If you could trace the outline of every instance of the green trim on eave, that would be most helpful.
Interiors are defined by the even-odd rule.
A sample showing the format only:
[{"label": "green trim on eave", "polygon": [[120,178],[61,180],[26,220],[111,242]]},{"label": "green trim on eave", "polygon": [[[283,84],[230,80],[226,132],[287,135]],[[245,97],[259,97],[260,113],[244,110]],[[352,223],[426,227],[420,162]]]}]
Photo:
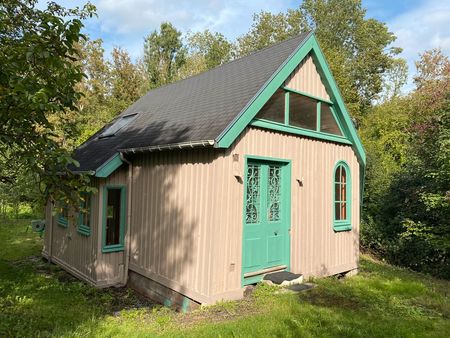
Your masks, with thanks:
[{"label": "green trim on eave", "polygon": [[254,119],[250,124],[251,126],[263,128],[270,129],[282,132],[300,135],[313,138],[334,142],[351,145],[352,143],[347,139],[343,137],[331,134],[301,128],[297,127],[287,126],[283,124],[271,121],[259,119]]},{"label": "green trim on eave", "polygon": [[316,96],[310,94],[302,91],[297,90],[284,86],[282,88],[287,91],[290,92],[302,95],[308,97],[317,101],[323,102],[327,103],[331,105],[333,104],[333,102],[329,100]]},{"label": "green trim on eave", "polygon": [[[220,148],[228,148],[251,122],[259,111],[263,106],[275,92],[278,88],[282,87],[283,83],[305,57],[310,53],[328,93],[331,94],[331,103],[340,111],[338,122],[343,122],[343,133],[350,139],[363,171],[366,163],[366,157],[364,149],[346,108],[341,95],[322,52],[314,35],[312,32],[279,69],[276,73],[255,96],[243,110],[239,115],[216,140],[216,146]],[[322,99],[323,102],[327,102]]]},{"label": "green trim on eave", "polygon": [[118,168],[123,164],[123,162],[120,156],[120,153],[117,153],[104,163],[96,170],[95,175],[97,177],[103,178],[107,178],[110,175]]}]

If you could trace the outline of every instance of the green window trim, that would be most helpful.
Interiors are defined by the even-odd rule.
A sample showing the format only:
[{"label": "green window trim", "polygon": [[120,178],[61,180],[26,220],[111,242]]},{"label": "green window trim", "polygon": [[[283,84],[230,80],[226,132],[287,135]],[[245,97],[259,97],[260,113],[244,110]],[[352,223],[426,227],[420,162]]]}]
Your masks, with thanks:
[{"label": "green window trim", "polygon": [[254,119],[249,125],[261,128],[270,129],[282,132],[320,139],[333,142],[351,145],[352,144],[347,138],[340,136],[332,134],[325,133],[293,126],[282,124],[276,122],[260,119]]},{"label": "green window trim", "polygon": [[92,194],[88,193],[90,194],[84,194],[82,195],[89,196],[89,205],[87,208],[83,201],[80,202],[80,211],[78,217],[77,232],[85,236],[90,236],[91,232],[91,227],[92,226],[83,224],[83,209],[88,209],[89,211],[89,224],[92,224]]},{"label": "green window trim", "polygon": [[[66,217],[61,210],[59,210],[57,216],[57,224],[62,227],[64,228],[68,228],[69,223],[68,220],[68,215]],[[67,210],[67,215],[68,213],[68,207],[67,205],[63,205],[60,209],[65,209]]]},{"label": "green window trim", "polygon": [[[103,189],[102,224],[102,252],[105,253],[116,252],[124,250],[124,237],[125,233],[126,213],[126,187],[123,185],[105,185]],[[107,198],[109,189],[121,189],[120,198],[120,229],[119,242],[118,244],[106,245],[106,235],[107,213]]]},{"label": "green window trim", "polygon": [[[351,173],[348,164],[342,160],[337,162],[334,168],[332,180],[333,184],[333,202],[332,206],[333,224],[333,228],[335,232],[348,231],[352,229],[351,218],[352,203],[351,188],[352,188],[351,181]],[[336,184],[340,183],[335,181],[336,171],[341,167],[344,169],[346,174],[345,200],[345,205],[346,215],[345,219],[341,220],[336,219],[336,203],[340,202],[336,200]]]}]

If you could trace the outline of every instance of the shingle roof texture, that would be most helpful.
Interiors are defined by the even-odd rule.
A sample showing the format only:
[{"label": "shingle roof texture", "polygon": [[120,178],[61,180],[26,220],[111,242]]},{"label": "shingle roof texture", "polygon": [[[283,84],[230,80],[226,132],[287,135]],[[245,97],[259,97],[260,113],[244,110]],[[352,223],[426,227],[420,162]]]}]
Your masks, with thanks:
[{"label": "shingle roof texture", "polygon": [[200,74],[150,91],[124,111],[118,117],[134,113],[138,113],[137,117],[130,124],[123,128],[115,136],[104,138],[98,137],[109,124],[103,128],[75,150],[74,157],[81,165],[76,171],[90,171],[95,170],[121,149],[167,145],[176,143],[206,140],[215,140],[226,129],[258,92],[271,78],[297,48],[308,37],[308,33],[304,33],[295,37],[232,61]]}]

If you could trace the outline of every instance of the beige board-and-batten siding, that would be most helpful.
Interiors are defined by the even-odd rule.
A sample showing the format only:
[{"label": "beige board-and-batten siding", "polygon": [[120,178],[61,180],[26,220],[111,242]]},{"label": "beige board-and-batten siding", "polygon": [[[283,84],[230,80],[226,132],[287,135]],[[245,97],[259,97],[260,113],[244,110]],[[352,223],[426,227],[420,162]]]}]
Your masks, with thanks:
[{"label": "beige board-and-batten siding", "polygon": [[[242,296],[241,278],[242,274],[243,183],[246,155],[278,158],[291,160],[291,270],[306,275],[323,276],[356,269],[358,260],[359,204],[359,165],[351,147],[327,142],[250,127],[244,132],[230,149],[226,151],[203,149],[154,153],[138,156],[133,161],[133,211],[132,215],[130,269],[150,278],[199,302],[210,303],[222,299],[238,298]],[[351,169],[352,181],[352,231],[335,233],[332,225],[333,187],[333,170],[336,163],[344,159]],[[237,154],[239,159],[236,163],[232,156]],[[303,181],[301,187],[296,179]]]},{"label": "beige board-and-batten siding", "polygon": [[326,88],[323,83],[312,58],[309,54],[296,68],[284,83],[284,86],[302,92],[321,98],[328,100],[330,100],[330,97],[326,90]]},{"label": "beige board-and-batten siding", "polygon": [[99,190],[97,193],[92,195],[91,214],[91,232],[89,236],[83,235],[77,231],[78,217],[72,208],[70,211],[68,227],[63,227],[58,224],[58,217],[55,213],[52,203],[48,202],[46,208],[46,230],[44,234],[44,242],[43,255],[48,258],[51,250],[51,260],[58,264],[78,277],[100,287],[114,285],[122,282],[124,263],[124,252],[106,253],[102,253],[102,221],[103,199],[103,188],[105,184],[120,185],[127,185],[127,168],[124,166],[118,170],[112,175],[106,179],[93,179],[91,185]]}]

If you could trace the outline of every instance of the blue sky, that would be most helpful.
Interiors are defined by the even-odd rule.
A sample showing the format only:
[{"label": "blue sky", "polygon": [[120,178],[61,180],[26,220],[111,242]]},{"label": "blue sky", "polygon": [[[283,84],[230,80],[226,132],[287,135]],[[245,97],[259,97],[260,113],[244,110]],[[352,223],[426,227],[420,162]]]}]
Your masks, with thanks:
[{"label": "blue sky", "polygon": [[[129,51],[133,58],[141,57],[144,37],[157,28],[162,21],[170,21],[179,29],[184,32],[208,29],[223,33],[227,38],[232,39],[247,32],[252,22],[252,14],[262,10],[274,12],[284,11],[289,8],[296,8],[301,1],[285,0],[182,0],[176,1],[162,0],[90,0],[97,7],[98,18],[88,21],[85,29],[91,38],[102,38],[107,54],[115,46],[120,46]],[[446,55],[450,55],[450,0],[363,0],[363,5],[367,10],[366,16],[385,22],[393,33],[397,36],[397,41],[393,44],[404,49],[402,55],[408,62],[410,73],[414,73],[414,61],[418,59],[418,54],[428,49],[440,47]],[[69,7],[82,4],[86,1],[72,1],[57,1]]]}]

